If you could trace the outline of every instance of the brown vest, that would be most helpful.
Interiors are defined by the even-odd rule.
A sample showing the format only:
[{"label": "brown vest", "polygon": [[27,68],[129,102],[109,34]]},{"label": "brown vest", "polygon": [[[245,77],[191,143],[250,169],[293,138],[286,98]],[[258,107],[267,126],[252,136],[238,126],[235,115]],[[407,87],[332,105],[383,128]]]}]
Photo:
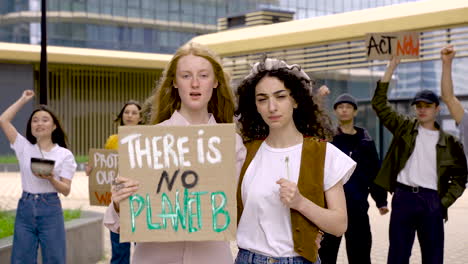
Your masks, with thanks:
[{"label": "brown vest", "polygon": [[[302,151],[300,172],[297,186],[302,195],[319,206],[325,207],[324,189],[323,184],[326,147],[326,142],[320,142],[313,138],[304,138]],[[313,263],[317,260],[318,252],[315,241],[319,228],[299,212],[291,208],[291,219],[293,236],[294,248],[297,253]],[[245,144],[247,151],[246,159],[243,165],[238,183],[237,194],[237,222],[239,223],[243,210],[243,206],[241,194],[241,188],[244,175],[248,167],[255,156],[263,140],[254,140]]]}]

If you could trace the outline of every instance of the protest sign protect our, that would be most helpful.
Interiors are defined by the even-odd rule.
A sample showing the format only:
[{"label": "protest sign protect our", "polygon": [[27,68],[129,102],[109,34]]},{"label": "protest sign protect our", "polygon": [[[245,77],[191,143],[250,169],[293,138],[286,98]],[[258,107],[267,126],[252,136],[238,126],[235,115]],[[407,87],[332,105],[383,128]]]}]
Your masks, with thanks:
[{"label": "protest sign protect our", "polygon": [[111,184],[113,180],[117,177],[118,171],[118,153],[116,150],[100,149],[89,149],[89,162],[93,168],[89,176],[89,183],[88,185],[89,189],[90,205],[101,206],[108,206],[111,201]]}]

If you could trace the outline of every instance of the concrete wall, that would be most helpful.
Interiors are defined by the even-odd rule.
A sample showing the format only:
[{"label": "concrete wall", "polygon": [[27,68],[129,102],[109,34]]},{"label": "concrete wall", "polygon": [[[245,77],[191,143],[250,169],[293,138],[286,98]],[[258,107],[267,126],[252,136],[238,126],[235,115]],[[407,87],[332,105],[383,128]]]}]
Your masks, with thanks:
[{"label": "concrete wall", "polygon": [[[104,250],[103,231],[103,223],[102,225],[103,214],[95,212],[86,211],[82,211],[82,215],[80,219],[73,220],[66,223],[67,255],[67,264],[72,264],[95,263],[102,259]],[[0,240],[0,263],[10,263],[10,259],[12,247],[12,237],[8,237]],[[38,264],[42,263],[39,249],[38,260]]]},{"label": "concrete wall", "polygon": [[[29,64],[4,64],[0,63],[0,113],[2,113],[21,96],[24,90],[30,89],[34,89],[33,69],[33,65]],[[13,124],[20,133],[25,136],[27,121],[34,107],[34,100],[23,107],[13,120]],[[2,130],[0,133],[0,155],[14,155],[4,134]]]}]

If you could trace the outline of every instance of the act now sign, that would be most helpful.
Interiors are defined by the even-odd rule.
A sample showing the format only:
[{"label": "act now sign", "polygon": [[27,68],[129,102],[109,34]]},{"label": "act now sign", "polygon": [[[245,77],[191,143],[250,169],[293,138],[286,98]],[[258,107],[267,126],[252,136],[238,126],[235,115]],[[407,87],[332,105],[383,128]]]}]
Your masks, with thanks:
[{"label": "act now sign", "polygon": [[121,241],[151,242],[219,240],[235,240],[237,218],[235,193],[236,183],[235,150],[236,134],[234,124],[216,124],[218,125],[186,126],[119,126],[119,174],[137,180],[139,184],[139,191],[120,204],[120,229]]},{"label": "act now sign", "polygon": [[375,33],[367,34],[365,43],[366,47],[366,55],[368,60],[384,60],[389,59],[393,56],[401,58],[418,58],[420,51],[420,42],[419,38],[420,34],[419,32],[395,32],[393,33]]}]

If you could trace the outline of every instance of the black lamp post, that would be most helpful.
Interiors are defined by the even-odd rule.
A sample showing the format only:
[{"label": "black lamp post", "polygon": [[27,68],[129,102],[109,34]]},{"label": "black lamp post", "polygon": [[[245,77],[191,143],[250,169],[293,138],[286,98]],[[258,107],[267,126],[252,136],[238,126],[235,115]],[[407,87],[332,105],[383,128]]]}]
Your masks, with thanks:
[{"label": "black lamp post", "polygon": [[46,0],[41,0],[41,47],[40,70],[40,79],[39,96],[39,100],[40,104],[47,105],[48,76],[47,63],[47,26],[46,17],[47,7]]}]

